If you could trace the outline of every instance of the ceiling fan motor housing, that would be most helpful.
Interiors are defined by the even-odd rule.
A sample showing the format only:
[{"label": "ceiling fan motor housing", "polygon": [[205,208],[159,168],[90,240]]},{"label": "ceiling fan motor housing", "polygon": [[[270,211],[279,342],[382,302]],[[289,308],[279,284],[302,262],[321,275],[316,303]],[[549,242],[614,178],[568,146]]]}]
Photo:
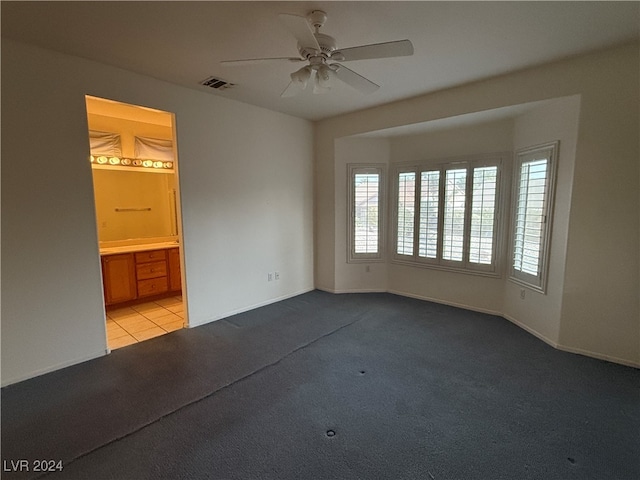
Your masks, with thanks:
[{"label": "ceiling fan motor housing", "polygon": [[332,37],[328,35],[319,33],[315,33],[314,35],[319,45],[321,50],[319,52],[314,49],[306,47],[299,46],[299,51],[302,57],[310,60],[314,57],[321,57],[325,60],[331,57],[332,53],[336,50],[336,40]]}]

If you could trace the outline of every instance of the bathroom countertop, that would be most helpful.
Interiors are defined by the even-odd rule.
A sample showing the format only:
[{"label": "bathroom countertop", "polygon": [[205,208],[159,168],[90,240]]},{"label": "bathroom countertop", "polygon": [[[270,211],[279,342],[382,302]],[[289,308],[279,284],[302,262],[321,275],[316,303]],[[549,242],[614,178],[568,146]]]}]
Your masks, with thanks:
[{"label": "bathroom countertop", "polygon": [[131,253],[152,250],[170,248],[179,246],[178,242],[169,241],[171,242],[165,242],[142,244],[100,248],[100,254],[105,255],[125,253]]}]

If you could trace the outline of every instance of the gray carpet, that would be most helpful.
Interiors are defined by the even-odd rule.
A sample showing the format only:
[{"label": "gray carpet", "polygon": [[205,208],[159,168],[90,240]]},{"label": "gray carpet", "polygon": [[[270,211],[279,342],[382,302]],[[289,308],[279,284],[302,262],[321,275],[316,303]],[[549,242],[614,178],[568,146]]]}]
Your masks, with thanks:
[{"label": "gray carpet", "polygon": [[[640,479],[640,370],[557,351],[501,318],[388,294],[333,295],[316,291],[193,329],[183,330],[115,351],[110,355],[2,389],[2,455],[4,471],[13,459],[61,459],[65,469],[44,478],[77,479],[505,479]],[[3,472],[2,478],[38,478],[35,472]]]}]

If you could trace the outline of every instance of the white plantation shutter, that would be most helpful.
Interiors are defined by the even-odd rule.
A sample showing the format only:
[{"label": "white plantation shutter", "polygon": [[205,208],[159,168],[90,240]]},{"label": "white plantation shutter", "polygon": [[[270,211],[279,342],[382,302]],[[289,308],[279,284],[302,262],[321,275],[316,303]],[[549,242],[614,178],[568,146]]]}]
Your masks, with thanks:
[{"label": "white plantation shutter", "polygon": [[421,171],[420,201],[419,243],[418,256],[433,259],[437,258],[438,243],[439,237],[438,233],[439,213],[440,179],[440,172],[437,170],[433,171]]},{"label": "white plantation shutter", "polygon": [[473,178],[469,252],[469,262],[480,264],[489,264],[493,263],[497,184],[497,166],[474,168]]},{"label": "white plantation shutter", "polygon": [[413,255],[415,210],[415,188],[416,172],[401,172],[398,176],[397,218],[397,254],[404,255]]},{"label": "white plantation shutter", "polygon": [[396,170],[395,213],[395,232],[396,247],[394,261],[457,271],[463,270],[493,276],[499,275],[497,251],[500,165],[507,154],[489,154],[437,164],[437,168],[426,166],[401,166]]},{"label": "white plantation shutter", "polygon": [[528,162],[524,162],[521,167],[515,223],[514,269],[537,276],[541,267],[540,262],[544,228],[544,208],[548,161],[544,159]]},{"label": "white plantation shutter", "polygon": [[466,188],[466,184],[467,168],[462,169],[454,169],[446,171],[444,214],[443,241],[443,250],[442,257],[444,260],[463,261],[464,230],[465,224]]},{"label": "white plantation shutter", "polygon": [[554,180],[554,167],[557,142],[519,152],[517,157],[514,182],[514,206],[512,258],[512,279],[540,290],[544,290],[546,279],[547,254],[550,237],[550,225]]},{"label": "white plantation shutter", "polygon": [[354,225],[355,253],[378,253],[379,219],[379,193],[380,175],[377,173],[355,173],[354,180],[355,220]]},{"label": "white plantation shutter", "polygon": [[348,203],[349,207],[349,239],[348,262],[369,261],[380,261],[382,257],[382,217],[383,179],[384,166],[378,165],[366,166],[349,164],[348,168],[349,182]]}]

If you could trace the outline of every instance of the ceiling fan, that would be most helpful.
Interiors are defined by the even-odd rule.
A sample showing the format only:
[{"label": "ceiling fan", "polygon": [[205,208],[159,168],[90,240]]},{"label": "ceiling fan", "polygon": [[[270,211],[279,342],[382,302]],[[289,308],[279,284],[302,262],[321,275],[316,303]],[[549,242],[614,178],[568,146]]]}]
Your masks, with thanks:
[{"label": "ceiling fan", "polygon": [[305,17],[292,14],[280,14],[279,18],[297,40],[300,57],[280,57],[222,61],[221,64],[227,66],[238,66],[277,61],[300,62],[308,62],[308,64],[290,75],[291,81],[282,93],[281,97],[291,97],[305,89],[310,81],[313,86],[313,93],[324,93],[330,89],[336,78],[363,93],[374,93],[380,86],[337,62],[405,56],[413,55],[413,44],[408,40],[403,40],[358,46],[338,50],[334,37],[318,32],[327,20],[327,13],[315,9]]}]

